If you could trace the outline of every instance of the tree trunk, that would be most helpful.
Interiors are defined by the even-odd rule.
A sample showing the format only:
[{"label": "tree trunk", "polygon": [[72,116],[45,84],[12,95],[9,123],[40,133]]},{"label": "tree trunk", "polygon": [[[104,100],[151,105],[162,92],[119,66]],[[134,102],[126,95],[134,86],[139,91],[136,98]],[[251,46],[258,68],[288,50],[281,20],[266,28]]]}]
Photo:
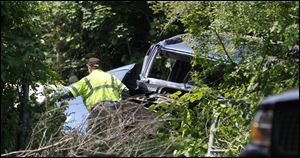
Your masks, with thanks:
[{"label": "tree trunk", "polygon": [[29,85],[23,83],[21,88],[20,99],[20,105],[18,106],[19,116],[19,127],[17,132],[16,145],[16,150],[19,150],[24,148],[25,146],[25,142],[27,130],[28,120],[28,113],[26,109],[27,109],[29,96]]}]

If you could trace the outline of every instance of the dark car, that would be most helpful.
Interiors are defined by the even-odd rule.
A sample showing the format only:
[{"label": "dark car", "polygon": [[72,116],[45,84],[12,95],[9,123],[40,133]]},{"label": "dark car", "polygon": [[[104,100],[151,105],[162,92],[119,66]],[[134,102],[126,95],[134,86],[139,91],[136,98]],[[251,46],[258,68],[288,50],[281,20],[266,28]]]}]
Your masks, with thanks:
[{"label": "dark car", "polygon": [[275,156],[282,157],[299,157],[299,89],[295,89],[280,94],[271,96],[263,100],[260,105],[257,111],[253,121],[251,125],[250,132],[250,142],[240,156],[245,157],[250,157],[254,156],[265,157]]}]

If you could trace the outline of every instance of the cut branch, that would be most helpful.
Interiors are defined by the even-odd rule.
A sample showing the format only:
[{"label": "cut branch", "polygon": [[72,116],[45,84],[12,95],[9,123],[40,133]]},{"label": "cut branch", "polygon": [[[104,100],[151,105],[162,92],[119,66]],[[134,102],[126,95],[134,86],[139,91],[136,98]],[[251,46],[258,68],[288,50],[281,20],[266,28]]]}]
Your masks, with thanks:
[{"label": "cut branch", "polygon": [[67,139],[56,143],[55,144],[46,146],[38,149],[30,150],[24,150],[11,152],[6,154],[2,154],[1,157],[4,156],[13,155],[15,154],[26,153],[24,152],[29,153],[38,152],[54,147],[60,145],[73,139],[73,137],[71,137]]}]

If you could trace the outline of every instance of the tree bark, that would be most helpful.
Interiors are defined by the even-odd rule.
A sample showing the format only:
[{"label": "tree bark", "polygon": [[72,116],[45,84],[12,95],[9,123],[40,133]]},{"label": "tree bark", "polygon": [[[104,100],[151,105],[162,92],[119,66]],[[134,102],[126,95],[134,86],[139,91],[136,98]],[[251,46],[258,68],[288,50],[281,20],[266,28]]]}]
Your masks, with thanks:
[{"label": "tree bark", "polygon": [[21,88],[20,99],[20,105],[18,106],[19,116],[19,127],[17,132],[16,145],[16,150],[19,150],[25,147],[25,142],[27,130],[28,122],[28,113],[26,109],[27,109],[29,96],[29,84],[25,83],[23,83]]}]

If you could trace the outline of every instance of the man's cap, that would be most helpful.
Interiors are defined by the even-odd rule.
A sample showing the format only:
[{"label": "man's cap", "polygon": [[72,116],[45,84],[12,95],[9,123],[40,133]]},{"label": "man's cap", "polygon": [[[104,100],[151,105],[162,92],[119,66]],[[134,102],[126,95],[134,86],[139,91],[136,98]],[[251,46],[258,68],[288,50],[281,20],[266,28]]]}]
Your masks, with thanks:
[{"label": "man's cap", "polygon": [[89,58],[87,64],[88,65],[92,67],[100,67],[100,59],[93,57],[91,58]]}]

